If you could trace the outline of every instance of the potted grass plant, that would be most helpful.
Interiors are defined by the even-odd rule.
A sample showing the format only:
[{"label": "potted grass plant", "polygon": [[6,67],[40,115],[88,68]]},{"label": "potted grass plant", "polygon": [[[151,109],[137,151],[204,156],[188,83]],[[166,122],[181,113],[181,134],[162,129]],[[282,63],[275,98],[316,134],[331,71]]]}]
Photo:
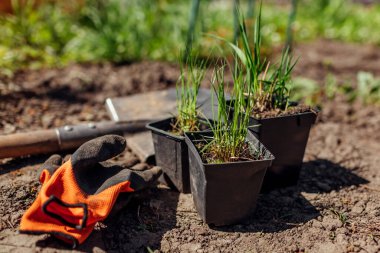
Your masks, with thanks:
[{"label": "potted grass plant", "polygon": [[200,216],[205,223],[219,226],[237,223],[251,214],[255,207],[257,199],[267,167],[271,164],[274,157],[247,128],[251,117],[243,112],[252,108],[251,101],[247,101],[244,96],[243,87],[246,83],[242,75],[234,75],[234,91],[232,103],[235,107],[245,109],[236,111],[230,121],[230,111],[227,106],[224,90],[224,67],[215,70],[212,81],[218,101],[217,121],[210,125],[210,131],[196,132],[190,132],[184,133],[189,150],[189,159],[191,190],[196,208]]},{"label": "potted grass plant", "polygon": [[[251,48],[246,29],[243,15],[239,13],[239,27],[241,38],[241,48],[237,45],[229,43],[234,52],[239,59],[237,63],[245,74],[250,85],[248,86],[250,94],[245,97],[249,100],[253,102],[253,107],[246,111],[251,117],[249,129],[273,154],[276,158],[272,165],[268,170],[264,180],[263,190],[266,191],[276,188],[294,185],[297,183],[308,138],[311,126],[315,123],[317,115],[317,110],[307,106],[290,101],[291,81],[291,75],[297,61],[293,59],[289,49],[285,48],[282,52],[281,58],[278,64],[271,65],[268,61],[262,60],[260,48],[261,46],[261,7],[254,26],[254,35],[253,48]],[[234,107],[235,112],[240,109]]]},{"label": "potted grass plant", "polygon": [[196,62],[194,57],[189,57],[185,65],[181,63],[181,74],[177,83],[176,92],[177,90],[177,115],[169,118],[149,123],[146,127],[151,130],[154,145],[156,164],[162,167],[164,183],[177,190],[184,193],[190,193],[189,171],[188,160],[188,150],[185,142],[184,133],[188,131],[200,131],[208,128],[208,121],[202,120],[198,112],[197,99],[199,92],[201,83],[206,73],[206,61]]}]

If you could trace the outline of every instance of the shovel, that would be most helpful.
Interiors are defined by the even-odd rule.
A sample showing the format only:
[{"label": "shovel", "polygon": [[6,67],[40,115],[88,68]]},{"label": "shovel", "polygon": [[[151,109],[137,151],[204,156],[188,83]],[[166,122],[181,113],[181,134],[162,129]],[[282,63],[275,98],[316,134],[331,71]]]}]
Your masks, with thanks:
[{"label": "shovel", "polygon": [[[176,90],[173,88],[165,90],[150,92],[117,98],[108,98],[106,101],[106,107],[112,120],[103,122],[79,124],[80,125],[69,125],[53,129],[35,131],[31,132],[6,135],[0,135],[0,158],[16,157],[39,154],[48,154],[62,151],[75,149],[85,142],[92,139],[103,135],[112,134],[125,135],[128,141],[128,145],[141,161],[150,163],[154,161],[154,149],[152,139],[150,132],[145,129],[145,125],[149,122],[171,116],[176,113]],[[211,91],[207,89],[200,89],[198,99],[198,103],[202,109],[203,113],[206,117],[211,117]]]}]

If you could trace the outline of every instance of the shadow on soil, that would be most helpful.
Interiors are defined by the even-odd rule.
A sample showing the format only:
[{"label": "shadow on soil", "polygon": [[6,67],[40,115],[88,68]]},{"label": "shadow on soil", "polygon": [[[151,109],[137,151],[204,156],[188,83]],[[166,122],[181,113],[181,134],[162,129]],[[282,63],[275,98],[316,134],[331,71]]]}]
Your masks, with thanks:
[{"label": "shadow on soil", "polygon": [[72,104],[81,104],[89,101],[81,95],[86,91],[76,91],[67,86],[62,86],[64,87],[59,87],[53,88],[46,90],[43,89],[37,92],[30,90],[24,90],[5,95],[0,96],[1,101],[5,103],[17,99],[27,99],[34,98],[42,100],[53,100],[64,101],[68,102]]},{"label": "shadow on soil", "polygon": [[44,163],[49,157],[49,155],[38,155],[29,157],[21,158],[17,158],[9,160],[3,160],[2,162],[0,158],[0,175],[3,175],[13,171],[21,169],[28,166],[36,166],[36,165]]},{"label": "shadow on soil", "polygon": [[319,211],[308,201],[302,196],[296,187],[290,187],[279,190],[275,190],[269,193],[260,195],[254,214],[245,221],[238,225],[221,227],[212,227],[212,229],[227,232],[256,232],[271,233],[283,231],[303,224],[319,216]]},{"label": "shadow on soil", "polygon": [[351,170],[331,161],[323,159],[317,159],[304,163],[301,172],[299,184],[299,187],[302,192],[313,193],[326,193],[330,192],[334,190],[336,191],[346,187],[355,186],[370,183],[367,180],[355,174]]},{"label": "shadow on soil", "polygon": [[[94,229],[87,241],[74,250],[81,252],[92,252],[97,248],[105,251],[126,252],[146,252],[160,248],[160,243],[165,233],[176,226],[176,210],[178,202],[179,193],[168,190],[152,189],[135,196],[131,199],[127,194],[120,195],[108,219]],[[48,247],[58,249],[68,249],[67,245],[61,243],[52,236],[37,242],[37,246],[45,248]]]},{"label": "shadow on soil", "polygon": [[301,194],[302,192],[311,193],[326,193],[346,187],[368,183],[368,181],[356,175],[350,170],[328,160],[317,159],[303,164],[298,185],[297,186],[274,190],[266,194],[263,194],[259,196],[255,213],[243,223],[235,226],[217,227],[211,227],[214,229],[229,232],[257,232],[270,233],[283,231],[303,224],[319,216],[320,212]]},{"label": "shadow on soil", "polygon": [[[42,154],[40,155],[34,155],[27,157],[13,158],[9,160],[3,159],[5,160],[0,160],[0,176],[6,174],[10,172],[15,171],[22,169],[26,167],[41,165],[53,154]],[[72,154],[73,150],[69,150],[58,153],[62,156],[65,160],[68,155]],[[36,168],[38,168],[39,171],[41,168],[41,166],[40,166]]]}]

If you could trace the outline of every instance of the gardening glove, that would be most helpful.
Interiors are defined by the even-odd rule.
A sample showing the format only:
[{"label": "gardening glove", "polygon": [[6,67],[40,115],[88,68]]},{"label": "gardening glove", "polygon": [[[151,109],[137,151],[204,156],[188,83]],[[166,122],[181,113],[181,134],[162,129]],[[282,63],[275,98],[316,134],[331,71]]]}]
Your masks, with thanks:
[{"label": "gardening glove", "polygon": [[35,201],[22,217],[20,228],[20,232],[41,234],[48,233],[53,235],[75,247],[85,241],[92,231],[96,223],[105,219],[110,212],[120,192],[133,192],[142,190],[154,184],[161,174],[161,170],[157,167],[141,172],[137,172],[115,165],[103,162],[123,152],[127,144],[123,137],[115,135],[107,135],[85,143],[74,153],[68,161],[61,165],[62,159],[59,155],[52,156],[44,163],[39,179],[42,184],[41,189]]}]

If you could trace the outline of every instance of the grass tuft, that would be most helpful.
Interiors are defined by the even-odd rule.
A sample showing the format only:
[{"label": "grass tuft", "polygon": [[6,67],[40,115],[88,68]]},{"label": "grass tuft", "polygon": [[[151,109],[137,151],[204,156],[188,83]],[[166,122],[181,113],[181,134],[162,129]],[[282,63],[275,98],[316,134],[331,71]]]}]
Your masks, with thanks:
[{"label": "grass tuft", "polygon": [[[212,80],[212,86],[215,93],[212,97],[213,103],[216,95],[218,109],[216,117],[217,121],[213,124],[210,124],[211,131],[213,132],[213,136],[207,139],[199,146],[203,159],[209,163],[221,163],[262,159],[262,151],[256,150],[254,146],[246,140],[250,119],[249,115],[243,112],[250,111],[253,107],[252,101],[246,99],[245,92],[247,81],[245,76],[237,69],[233,70],[233,79],[234,83],[233,94],[233,100],[229,103],[226,98],[225,93],[225,82],[224,77],[225,65],[215,68]],[[230,109],[231,104],[236,109],[233,113]],[[239,58],[235,57],[235,62]],[[214,116],[216,114],[213,110]]]},{"label": "grass tuft", "polygon": [[253,49],[251,49],[249,38],[245,24],[244,16],[237,10],[239,14],[239,25],[242,44],[242,48],[237,44],[228,43],[239,60],[235,62],[240,66],[237,69],[246,75],[247,83],[247,90],[245,91],[251,93],[247,95],[248,99],[253,100],[254,107],[253,108],[254,113],[258,113],[275,109],[286,110],[289,104],[291,78],[291,74],[297,61],[294,61],[289,49],[290,48],[284,48],[282,52],[281,59],[278,64],[272,65],[264,59],[262,59],[261,50],[262,37],[261,32],[261,5],[254,25],[254,32]]},{"label": "grass tuft", "polygon": [[346,226],[349,222],[349,218],[347,214],[342,212],[340,212],[332,208],[329,210],[339,219],[343,226]]},{"label": "grass tuft", "polygon": [[186,62],[184,63],[181,62],[181,74],[177,83],[176,92],[177,90],[177,114],[176,121],[173,127],[174,132],[180,135],[184,135],[184,132],[193,131],[199,131],[200,122],[199,118],[199,114],[197,106],[197,99],[202,81],[205,77],[207,65],[207,60],[197,60],[197,57],[190,55],[186,57]]}]

